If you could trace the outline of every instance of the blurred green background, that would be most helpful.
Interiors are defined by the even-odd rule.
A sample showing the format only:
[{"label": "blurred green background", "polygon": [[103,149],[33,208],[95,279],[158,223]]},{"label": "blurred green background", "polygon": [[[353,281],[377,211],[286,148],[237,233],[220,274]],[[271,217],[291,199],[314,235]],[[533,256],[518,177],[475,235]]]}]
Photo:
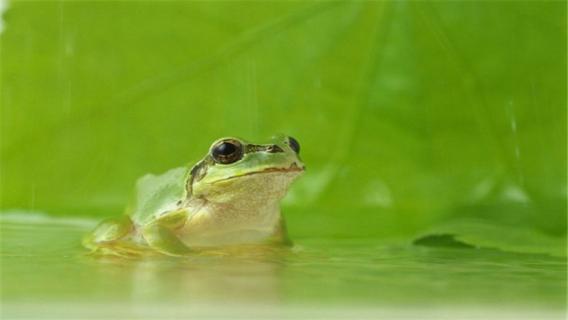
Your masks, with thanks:
[{"label": "blurred green background", "polygon": [[193,163],[204,155],[213,139],[232,134],[257,143],[280,131],[299,139],[308,172],[295,185],[283,204],[293,239],[313,237],[403,239],[407,242],[427,234],[449,234],[466,243],[520,252],[540,252],[565,256],[566,214],[566,1],[416,1],[330,2],[82,1],[11,1],[4,15],[1,39],[1,208],[5,213],[17,210],[46,212],[53,215],[81,217],[115,216],[121,213],[136,178],[148,172],[159,173],[177,166]]}]

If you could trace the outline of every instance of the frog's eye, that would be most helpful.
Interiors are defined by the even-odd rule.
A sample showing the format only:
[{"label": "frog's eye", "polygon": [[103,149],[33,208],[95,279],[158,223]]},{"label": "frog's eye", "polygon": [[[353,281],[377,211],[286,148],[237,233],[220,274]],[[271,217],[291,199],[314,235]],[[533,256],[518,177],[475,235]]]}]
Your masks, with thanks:
[{"label": "frog's eye", "polygon": [[243,146],[238,140],[230,139],[221,141],[211,148],[211,155],[215,162],[222,164],[230,164],[235,162],[241,159],[243,155]]},{"label": "frog's eye", "polygon": [[298,154],[299,154],[300,150],[300,145],[298,141],[294,138],[290,136],[288,138],[288,143],[292,150]]}]

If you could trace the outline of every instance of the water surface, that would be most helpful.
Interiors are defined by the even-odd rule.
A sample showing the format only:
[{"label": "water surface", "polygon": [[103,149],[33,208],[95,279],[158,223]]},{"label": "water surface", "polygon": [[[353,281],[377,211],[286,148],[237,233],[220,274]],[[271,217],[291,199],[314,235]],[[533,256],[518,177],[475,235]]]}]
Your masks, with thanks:
[{"label": "water surface", "polygon": [[564,259],[545,255],[519,254],[464,246],[444,247],[404,244],[387,244],[378,239],[296,239],[296,246],[290,250],[254,250],[231,254],[220,252],[200,254],[182,258],[154,257],[132,259],[88,256],[80,245],[80,239],[91,224],[62,219],[30,222],[31,221],[3,220],[1,231],[2,318],[180,318],[197,316],[210,317],[245,317],[253,316],[274,318],[385,317],[455,318],[460,317],[529,318],[563,318],[566,298],[566,264]]}]

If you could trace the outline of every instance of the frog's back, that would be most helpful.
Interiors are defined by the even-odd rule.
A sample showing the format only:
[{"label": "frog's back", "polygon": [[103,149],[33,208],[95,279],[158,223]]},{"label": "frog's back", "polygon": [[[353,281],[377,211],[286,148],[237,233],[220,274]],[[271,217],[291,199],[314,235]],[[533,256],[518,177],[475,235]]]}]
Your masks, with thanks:
[{"label": "frog's back", "polygon": [[168,171],[160,175],[147,174],[137,180],[134,196],[126,212],[131,218],[135,224],[141,225],[145,224],[149,221],[156,215],[166,211],[174,210],[178,206],[178,202],[186,197],[186,180],[189,174],[188,168],[184,167],[179,167]]}]

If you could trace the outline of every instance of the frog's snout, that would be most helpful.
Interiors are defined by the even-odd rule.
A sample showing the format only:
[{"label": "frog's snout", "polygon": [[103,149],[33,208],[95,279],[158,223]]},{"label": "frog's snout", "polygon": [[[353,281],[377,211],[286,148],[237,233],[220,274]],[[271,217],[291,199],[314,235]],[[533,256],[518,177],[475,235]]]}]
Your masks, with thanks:
[{"label": "frog's snout", "polygon": [[290,168],[289,169],[302,171],[306,170],[306,166],[302,164],[298,164],[297,162],[293,162],[290,166]]}]

